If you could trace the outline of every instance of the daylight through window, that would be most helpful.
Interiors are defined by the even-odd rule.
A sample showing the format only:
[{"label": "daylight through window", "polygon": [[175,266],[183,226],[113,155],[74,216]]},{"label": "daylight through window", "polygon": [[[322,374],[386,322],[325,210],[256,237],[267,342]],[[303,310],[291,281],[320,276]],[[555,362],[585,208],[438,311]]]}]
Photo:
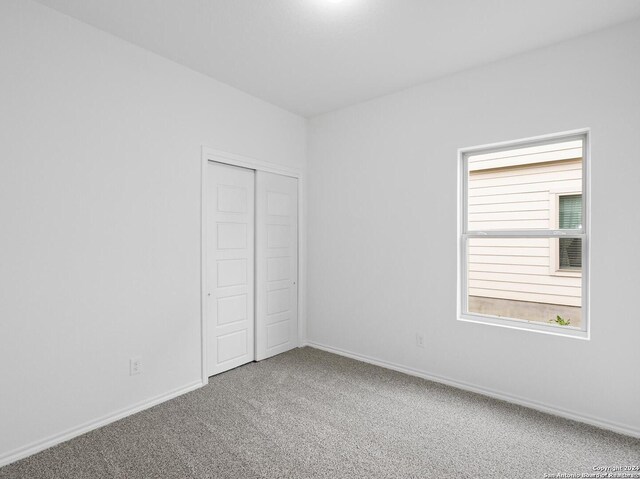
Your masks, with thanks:
[{"label": "daylight through window", "polygon": [[463,151],[461,156],[463,177],[462,181],[461,270],[461,318],[529,329],[563,332],[569,335],[584,336],[587,330],[586,289],[587,270],[586,265],[586,191],[587,138],[585,133],[540,141],[522,142],[497,148],[480,148]]}]

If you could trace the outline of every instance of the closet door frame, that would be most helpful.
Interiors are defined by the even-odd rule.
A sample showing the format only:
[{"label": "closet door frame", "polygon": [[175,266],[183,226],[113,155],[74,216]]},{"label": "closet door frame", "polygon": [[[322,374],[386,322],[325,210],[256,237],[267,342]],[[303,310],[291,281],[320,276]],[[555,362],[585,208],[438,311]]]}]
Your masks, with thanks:
[{"label": "closet door frame", "polygon": [[298,191],[298,296],[298,346],[303,345],[306,334],[305,295],[306,289],[305,275],[306,269],[306,238],[304,198],[304,177],[300,170],[218,150],[203,146],[201,158],[201,332],[201,376],[203,385],[208,384],[207,354],[207,309],[206,305],[207,291],[206,271],[207,265],[207,199],[208,189],[206,172],[209,162],[213,162],[292,177],[297,179]]}]

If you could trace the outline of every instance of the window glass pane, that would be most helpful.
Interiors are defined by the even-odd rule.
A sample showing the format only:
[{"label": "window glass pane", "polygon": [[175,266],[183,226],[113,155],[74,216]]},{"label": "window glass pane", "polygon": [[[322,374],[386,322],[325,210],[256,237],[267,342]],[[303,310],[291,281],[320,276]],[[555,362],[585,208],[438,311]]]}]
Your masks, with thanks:
[{"label": "window glass pane", "polygon": [[[467,158],[468,170],[467,174],[468,186],[467,196],[468,218],[468,231],[507,230],[546,230],[558,228],[558,214],[554,205],[559,191],[570,193],[563,202],[566,213],[562,217],[566,225],[581,224],[581,208],[575,208],[581,197],[582,189],[582,140],[574,140],[473,155]],[[578,209],[580,210],[580,217],[574,217]]]},{"label": "window glass pane", "polygon": [[[467,297],[468,313],[533,321],[567,327],[581,327],[582,315],[581,305],[582,297],[582,287],[581,272],[577,271],[565,275],[557,274],[554,256],[557,240],[553,238],[469,238],[467,242]],[[581,239],[561,238],[574,241],[567,248],[580,247]],[[570,262],[572,252],[567,252]]]},{"label": "window glass pane", "polygon": [[582,226],[582,195],[563,195],[559,197],[559,229],[580,229]]},{"label": "window glass pane", "polygon": [[559,238],[559,251],[558,255],[559,259],[559,266],[561,270],[579,270],[582,266],[582,240],[577,238]]}]

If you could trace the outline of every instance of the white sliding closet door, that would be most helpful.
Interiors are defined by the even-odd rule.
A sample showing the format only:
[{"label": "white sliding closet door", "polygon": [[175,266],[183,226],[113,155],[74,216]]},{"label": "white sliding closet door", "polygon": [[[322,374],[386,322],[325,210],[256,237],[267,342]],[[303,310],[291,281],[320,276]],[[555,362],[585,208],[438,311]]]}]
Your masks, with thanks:
[{"label": "white sliding closet door", "polygon": [[256,359],[261,360],[294,348],[298,346],[298,277],[298,210],[297,179],[290,177],[258,171],[256,175],[256,304]]},{"label": "white sliding closet door", "polygon": [[255,357],[254,338],[254,276],[255,172],[251,170],[209,162],[207,168],[207,279],[207,353],[208,375],[213,375],[252,361]]}]

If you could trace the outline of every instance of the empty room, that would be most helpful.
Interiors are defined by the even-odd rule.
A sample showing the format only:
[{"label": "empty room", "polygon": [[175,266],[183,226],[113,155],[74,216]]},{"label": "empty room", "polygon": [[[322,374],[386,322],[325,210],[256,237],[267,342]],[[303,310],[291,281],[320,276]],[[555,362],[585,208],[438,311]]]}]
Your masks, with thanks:
[{"label": "empty room", "polygon": [[640,0],[0,0],[0,479],[525,478],[640,478],[640,250],[640,212]]}]

